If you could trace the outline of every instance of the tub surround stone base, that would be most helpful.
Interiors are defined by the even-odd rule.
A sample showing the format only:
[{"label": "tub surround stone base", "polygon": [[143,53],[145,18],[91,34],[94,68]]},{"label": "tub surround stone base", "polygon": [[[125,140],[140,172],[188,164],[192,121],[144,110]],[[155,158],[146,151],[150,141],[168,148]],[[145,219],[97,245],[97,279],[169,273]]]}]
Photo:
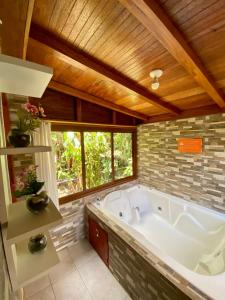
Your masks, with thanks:
[{"label": "tub surround stone base", "polygon": [[153,299],[164,300],[185,300],[189,299],[204,300],[213,300],[190,283],[162,261],[154,255],[147,249],[137,241],[121,227],[106,216],[92,204],[88,204],[86,210],[86,224],[88,227],[88,215],[92,218],[108,233],[109,243],[109,268],[115,277],[134,300],[149,300]]}]

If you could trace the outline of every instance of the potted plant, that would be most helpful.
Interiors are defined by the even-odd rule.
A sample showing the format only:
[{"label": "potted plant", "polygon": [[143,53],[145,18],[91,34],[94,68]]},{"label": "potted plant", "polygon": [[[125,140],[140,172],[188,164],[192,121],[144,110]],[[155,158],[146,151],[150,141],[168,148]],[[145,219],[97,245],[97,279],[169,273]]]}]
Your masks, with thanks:
[{"label": "potted plant", "polygon": [[26,199],[27,207],[32,213],[37,214],[39,213],[46,208],[49,203],[49,198],[45,190],[40,192],[40,191],[45,183],[37,180],[36,170],[37,166],[31,165],[26,169],[22,170],[19,175],[20,176],[16,176],[16,180],[14,188],[14,194],[16,197],[29,196]]},{"label": "potted plant", "polygon": [[34,131],[39,127],[41,122],[41,118],[47,117],[45,116],[43,107],[39,104],[39,106],[32,105],[32,104],[28,102],[26,103],[21,105],[21,108],[17,110],[17,117],[16,128],[13,128],[9,137],[9,140],[10,144],[16,147],[27,147],[30,143],[30,134]]}]

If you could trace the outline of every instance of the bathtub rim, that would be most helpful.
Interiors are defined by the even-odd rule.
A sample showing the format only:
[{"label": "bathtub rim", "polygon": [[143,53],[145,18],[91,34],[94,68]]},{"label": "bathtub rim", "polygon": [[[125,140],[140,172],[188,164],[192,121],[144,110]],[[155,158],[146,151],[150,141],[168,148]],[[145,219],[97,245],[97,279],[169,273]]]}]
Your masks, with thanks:
[{"label": "bathtub rim", "polygon": [[[170,202],[171,200],[179,204],[183,202],[186,207],[193,207],[200,211],[202,210],[212,215],[217,215],[220,219],[225,221],[225,210],[224,212],[216,210],[211,207],[208,207],[204,205],[199,204],[194,202],[194,200],[187,200],[171,194],[168,194],[164,192],[158,190],[153,187],[150,187],[146,185],[137,183],[138,184],[134,184],[134,186],[126,188],[121,188],[117,190],[109,192],[100,200],[100,205],[95,206],[99,208],[102,208],[102,204],[107,196],[115,192],[122,191],[131,191],[136,188],[139,187],[144,189],[145,190],[156,193],[165,197],[166,199],[167,197]],[[96,201],[94,201],[93,204],[96,205]]]},{"label": "bathtub rim", "polygon": [[[159,253],[163,251],[151,244],[150,249],[143,245],[140,246],[145,251],[149,252],[165,265],[170,267],[174,271],[175,275],[177,275],[185,280],[199,292],[199,299],[203,299],[201,293],[205,294],[207,297],[211,297],[217,300],[222,300],[221,295],[225,294],[225,285],[222,290],[219,288],[220,293],[218,293],[218,286],[215,294],[215,286],[217,286],[217,280],[222,281],[222,286],[225,279],[225,272],[215,275],[211,276],[199,274],[192,271],[187,268],[166,253]],[[221,220],[225,220],[225,215],[222,213],[212,209],[175,196],[159,191],[154,188],[149,187],[142,184],[135,184],[134,186],[127,188],[118,190],[124,191],[129,191],[139,186],[143,189],[155,192],[167,197],[167,198],[171,197],[175,202],[180,203],[181,200],[186,206],[196,207],[197,210],[202,210],[210,214],[215,215],[221,219]],[[124,223],[117,218],[112,214],[108,213],[100,206],[95,203],[91,203],[87,205],[88,209],[93,209],[99,211],[108,218],[114,223],[127,233],[127,229],[123,227],[130,226]],[[160,273],[168,279],[176,286],[184,291],[182,286],[177,285],[175,281],[168,278],[168,274],[165,274],[165,270],[160,269],[156,268]],[[102,200],[103,202],[106,196],[114,192],[109,192]],[[154,268],[156,266],[149,261],[148,261]],[[133,236],[128,230],[128,235]],[[113,230],[117,235],[118,231]],[[152,250],[156,247],[156,251]],[[109,222],[106,222],[107,227]],[[189,296],[191,294],[185,293]],[[139,244],[142,243],[138,240]],[[211,281],[210,285],[208,281]],[[105,222],[104,218],[102,221]],[[135,252],[137,250],[134,248]]]}]

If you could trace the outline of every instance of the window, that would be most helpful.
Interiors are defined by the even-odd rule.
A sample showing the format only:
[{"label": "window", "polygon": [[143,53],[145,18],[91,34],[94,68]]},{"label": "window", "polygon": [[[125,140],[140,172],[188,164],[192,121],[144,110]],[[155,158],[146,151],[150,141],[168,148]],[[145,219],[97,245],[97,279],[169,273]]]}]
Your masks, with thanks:
[{"label": "window", "polygon": [[86,185],[87,189],[95,187],[106,183],[112,181],[112,165],[111,160],[112,162],[111,147],[111,134],[107,132],[85,132],[84,135],[85,162],[86,172]]},{"label": "window", "polygon": [[133,161],[135,153],[134,148],[135,144],[134,140],[135,136],[135,132],[119,132],[95,131],[81,130],[73,131],[69,128],[70,131],[66,131],[67,127],[57,127],[52,133],[53,150],[55,155],[55,160],[57,172],[57,182],[59,197],[63,199],[61,203],[75,199],[73,194],[77,194],[80,197],[82,193],[86,193],[93,190],[107,186],[119,183],[125,180],[132,179],[136,173],[134,161]]},{"label": "window", "polygon": [[69,194],[73,194],[79,192],[83,190],[82,177],[82,172],[81,149],[81,136],[79,132],[52,132],[53,152],[54,150],[55,156],[57,185],[59,197],[62,197]]},{"label": "window", "polygon": [[133,167],[132,148],[132,134],[130,133],[114,133],[113,138],[114,136],[114,163],[115,175],[115,179],[118,179],[126,177],[131,176],[133,172],[132,165]]}]

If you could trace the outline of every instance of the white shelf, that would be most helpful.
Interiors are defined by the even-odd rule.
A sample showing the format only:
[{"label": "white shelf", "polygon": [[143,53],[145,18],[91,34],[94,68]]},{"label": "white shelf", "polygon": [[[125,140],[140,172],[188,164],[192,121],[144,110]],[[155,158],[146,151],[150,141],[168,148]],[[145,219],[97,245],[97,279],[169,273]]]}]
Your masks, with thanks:
[{"label": "white shelf", "polygon": [[6,238],[8,243],[12,244],[22,240],[31,236],[47,230],[61,223],[62,221],[62,217],[60,213],[53,203],[54,202],[50,201],[49,205],[41,212],[37,215],[33,214],[27,209],[25,200],[23,200],[9,205],[8,214],[8,219],[7,236]]},{"label": "white shelf", "polygon": [[0,92],[9,93],[19,95],[41,98],[49,83],[53,75],[53,69],[49,67],[14,57],[6,55],[0,54],[0,67],[1,73],[0,88]]},{"label": "white shelf", "polygon": [[12,245],[12,247],[15,247],[14,255],[14,259],[16,270],[16,279],[18,287],[22,287],[33,281],[43,275],[49,272],[50,269],[56,265],[59,261],[59,259],[52,241],[48,233],[44,233],[48,239],[46,248],[42,251],[33,254],[29,252],[28,245],[28,240],[25,240],[15,245],[16,246]]},{"label": "white shelf", "polygon": [[24,154],[40,152],[49,152],[51,151],[51,147],[49,146],[31,146],[29,147],[22,147],[14,148],[12,147],[0,148],[0,155],[13,155]]}]

